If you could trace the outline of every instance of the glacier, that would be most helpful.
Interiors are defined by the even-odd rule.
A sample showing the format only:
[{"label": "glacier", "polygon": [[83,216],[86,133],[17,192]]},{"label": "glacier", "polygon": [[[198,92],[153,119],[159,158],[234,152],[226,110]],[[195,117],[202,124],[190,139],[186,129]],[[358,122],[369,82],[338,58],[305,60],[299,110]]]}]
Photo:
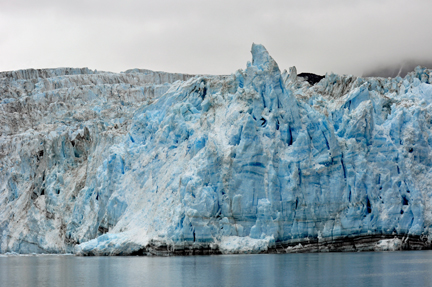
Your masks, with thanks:
[{"label": "glacier", "polygon": [[117,73],[71,68],[20,70],[0,73],[0,253],[73,253],[79,255],[163,255],[314,252],[417,249],[431,249],[432,204],[432,71],[419,66],[403,78],[365,78],[329,73],[315,84],[298,75],[295,67],[282,71],[263,45],[252,44],[252,60],[246,68],[224,76],[178,74],[138,69]]}]

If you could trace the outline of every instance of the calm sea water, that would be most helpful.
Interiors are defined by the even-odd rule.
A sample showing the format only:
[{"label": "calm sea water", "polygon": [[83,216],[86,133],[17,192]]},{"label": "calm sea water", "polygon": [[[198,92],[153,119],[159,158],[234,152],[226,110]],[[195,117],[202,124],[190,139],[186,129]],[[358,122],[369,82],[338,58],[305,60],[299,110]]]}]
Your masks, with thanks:
[{"label": "calm sea water", "polygon": [[0,286],[369,286],[432,286],[432,251],[407,251],[403,252],[331,253],[310,254],[256,255],[195,256],[183,257],[86,257],[64,256],[20,256],[0,257]]}]

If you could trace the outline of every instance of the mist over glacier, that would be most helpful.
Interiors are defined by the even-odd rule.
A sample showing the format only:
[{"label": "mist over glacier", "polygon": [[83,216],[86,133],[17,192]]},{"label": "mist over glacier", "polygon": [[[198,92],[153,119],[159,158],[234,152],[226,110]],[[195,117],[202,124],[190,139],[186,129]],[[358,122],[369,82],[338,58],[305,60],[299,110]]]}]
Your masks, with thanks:
[{"label": "mist over glacier", "polygon": [[404,78],[367,78],[330,74],[314,85],[298,75],[294,66],[283,73],[263,45],[252,44],[252,60],[245,69],[226,76],[176,74],[136,69],[118,73],[68,68],[0,72],[0,219],[1,253],[73,253],[81,255],[157,255],[280,252],[423,249],[431,247],[430,229],[432,225],[431,180],[432,153],[432,87],[429,83],[432,71],[418,67]]}]

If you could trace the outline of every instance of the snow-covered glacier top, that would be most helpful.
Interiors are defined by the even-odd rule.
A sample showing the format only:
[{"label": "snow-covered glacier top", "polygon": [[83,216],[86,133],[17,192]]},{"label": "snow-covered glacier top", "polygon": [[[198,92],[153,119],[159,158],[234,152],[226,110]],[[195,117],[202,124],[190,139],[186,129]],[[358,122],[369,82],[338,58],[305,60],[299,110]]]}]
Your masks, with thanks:
[{"label": "snow-covered glacier top", "polygon": [[362,78],[329,74],[314,85],[297,75],[295,67],[281,73],[277,64],[261,44],[252,46],[252,60],[247,67],[228,76],[186,75],[135,69],[117,73],[68,68],[0,72],[0,253],[74,253],[82,255],[173,254],[199,254],[352,250],[415,249],[430,248],[432,219],[432,104],[432,71],[419,67],[404,78]]}]

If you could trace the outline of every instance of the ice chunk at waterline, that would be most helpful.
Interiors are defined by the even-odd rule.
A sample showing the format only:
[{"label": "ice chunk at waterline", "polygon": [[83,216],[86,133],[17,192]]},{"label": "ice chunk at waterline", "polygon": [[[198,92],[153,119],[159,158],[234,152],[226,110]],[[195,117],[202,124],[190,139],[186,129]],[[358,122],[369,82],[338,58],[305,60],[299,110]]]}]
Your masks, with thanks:
[{"label": "ice chunk at waterline", "polygon": [[313,85],[298,75],[295,68],[282,72],[263,46],[252,45],[252,60],[245,69],[228,76],[196,76],[135,69],[120,74],[81,69],[24,70],[0,73],[0,218],[1,252],[34,253],[59,253],[72,252],[85,255],[168,254],[199,254],[394,249],[418,249],[430,247],[431,205],[431,165],[432,89],[429,81],[432,71],[419,67],[404,78],[362,78],[329,74]]}]

